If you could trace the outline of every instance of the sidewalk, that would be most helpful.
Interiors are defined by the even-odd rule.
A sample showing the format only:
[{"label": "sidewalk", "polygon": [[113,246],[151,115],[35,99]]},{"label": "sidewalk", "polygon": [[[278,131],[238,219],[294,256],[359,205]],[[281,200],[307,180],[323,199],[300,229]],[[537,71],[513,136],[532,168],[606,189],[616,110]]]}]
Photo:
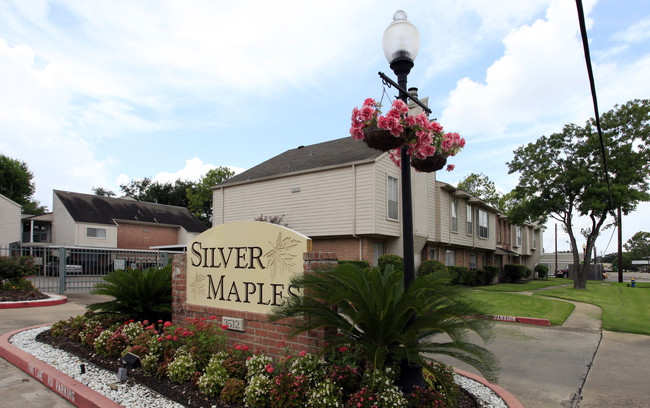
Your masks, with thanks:
[{"label": "sidewalk", "polygon": [[[11,406],[23,408],[70,408],[74,406],[15,366],[3,359],[0,359],[0,401],[10,402]],[[0,335],[22,328],[53,323],[67,318],[85,313],[86,305],[105,300],[105,296],[92,295],[88,293],[68,294],[68,302],[63,304],[54,306],[7,309],[0,310]]]}]

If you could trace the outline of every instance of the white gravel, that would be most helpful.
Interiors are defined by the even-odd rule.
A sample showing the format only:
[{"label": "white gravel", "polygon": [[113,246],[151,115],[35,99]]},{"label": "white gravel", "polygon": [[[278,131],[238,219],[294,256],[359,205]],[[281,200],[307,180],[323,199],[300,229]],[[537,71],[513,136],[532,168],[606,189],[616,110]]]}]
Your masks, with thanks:
[{"label": "white gravel", "polygon": [[[40,333],[50,328],[50,326],[44,326],[23,331],[11,337],[10,342],[16,347],[26,352],[99,393],[127,408],[185,408],[181,404],[174,402],[143,386],[129,382],[119,383],[117,379],[117,373],[100,368],[71,354],[42,343],[35,341],[35,337]],[[480,407],[501,408],[508,408],[504,401],[488,387],[469,378],[456,374],[455,379],[460,386],[478,398]],[[85,363],[85,373],[81,375],[80,364]],[[111,385],[116,389],[112,390]]]}]

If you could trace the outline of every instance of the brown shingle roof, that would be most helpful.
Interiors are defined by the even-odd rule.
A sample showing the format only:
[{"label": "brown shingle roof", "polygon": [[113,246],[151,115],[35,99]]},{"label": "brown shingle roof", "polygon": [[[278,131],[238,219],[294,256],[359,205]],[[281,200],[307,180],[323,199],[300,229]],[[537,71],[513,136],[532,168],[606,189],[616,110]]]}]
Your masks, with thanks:
[{"label": "brown shingle roof", "polygon": [[307,146],[302,146],[284,152],[262,163],[219,184],[221,186],[264,178],[285,175],[293,172],[309,170],[325,167],[363,161],[373,160],[384,153],[368,147],[365,143],[355,140],[350,137],[343,138]]},{"label": "brown shingle roof", "polygon": [[147,202],[141,202],[131,199],[114,198],[95,195],[60,191],[55,189],[53,194],[56,194],[69,213],[76,222],[81,222],[103,224],[115,224],[114,220],[120,220],[182,226],[187,232],[203,232],[208,228],[186,208]]}]

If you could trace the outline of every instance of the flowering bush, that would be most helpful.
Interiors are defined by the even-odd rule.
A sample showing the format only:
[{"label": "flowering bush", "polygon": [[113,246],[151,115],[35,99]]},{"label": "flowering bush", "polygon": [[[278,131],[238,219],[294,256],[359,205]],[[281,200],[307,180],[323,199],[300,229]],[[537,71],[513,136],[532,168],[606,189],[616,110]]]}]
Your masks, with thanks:
[{"label": "flowering bush", "polygon": [[230,378],[226,383],[220,395],[221,399],[226,402],[231,403],[235,403],[239,404],[243,402],[246,385],[244,380],[236,378]]},{"label": "flowering bush", "polygon": [[167,375],[171,381],[181,383],[188,381],[196,370],[196,365],[189,352],[186,348],[179,348],[177,351],[173,360],[167,367]]},{"label": "flowering bush", "polygon": [[306,378],[300,375],[296,376],[289,372],[276,376],[270,392],[270,408],[287,408],[294,407],[299,408],[305,406],[305,398],[307,393],[308,385]]},{"label": "flowering bush", "polygon": [[409,407],[418,408],[447,408],[448,406],[445,402],[445,398],[438,393],[437,391],[430,388],[421,388],[417,386],[414,386],[412,392],[406,395],[406,399]]},{"label": "flowering bush", "polygon": [[245,390],[245,394],[244,401],[247,406],[251,408],[267,408],[270,404],[270,392],[273,386],[273,381],[270,376],[263,374],[257,374],[248,379],[248,384]]},{"label": "flowering bush", "polygon": [[[380,104],[371,98],[367,98],[361,109],[354,107],[352,115],[352,125],[350,131],[351,136],[356,140],[365,140],[365,135],[363,129],[375,126],[388,131],[396,138],[405,137],[404,144],[408,146],[408,152],[410,156],[423,159],[437,154],[445,158],[456,155],[465,145],[465,140],[456,133],[445,133],[442,126],[434,120],[429,120],[425,112],[412,116],[408,116],[408,106],[403,101],[398,99],[394,101],[390,110],[385,116],[381,116]],[[400,148],[390,150],[389,156],[396,165],[400,167]],[[454,166],[449,164],[448,171],[453,170]]]},{"label": "flowering bush", "polygon": [[210,397],[218,396],[229,378],[228,373],[223,365],[223,361],[227,356],[226,352],[221,352],[212,356],[205,370],[205,372],[199,379],[197,384],[202,393]]},{"label": "flowering bush", "polygon": [[314,386],[309,393],[306,406],[310,408],[326,408],[343,407],[343,391],[341,387],[329,379],[325,379]]}]

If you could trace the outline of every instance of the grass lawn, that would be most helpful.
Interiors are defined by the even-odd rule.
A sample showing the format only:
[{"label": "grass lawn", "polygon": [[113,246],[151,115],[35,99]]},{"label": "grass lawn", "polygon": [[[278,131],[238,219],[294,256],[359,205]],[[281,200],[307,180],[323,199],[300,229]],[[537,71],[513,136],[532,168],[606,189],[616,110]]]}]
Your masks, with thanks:
[{"label": "grass lawn", "polygon": [[[530,296],[514,293],[501,293],[500,291],[468,290],[468,296],[472,299],[483,302],[487,307],[485,314],[490,314],[521,317],[545,318],[549,320],[553,326],[562,325],[571,313],[575,307],[572,303],[538,297]],[[489,288],[500,286],[509,286],[507,285],[494,285]]]},{"label": "grass lawn", "polygon": [[538,290],[538,289],[560,285],[569,285],[573,286],[573,280],[552,277],[546,280],[535,280],[525,281],[521,283],[501,284],[477,287],[476,289],[485,291],[506,292],[518,292]]},{"label": "grass lawn", "polygon": [[571,287],[556,288],[536,293],[536,295],[554,297],[597,305],[602,308],[602,326],[604,330],[650,335],[650,283],[637,283],[635,288],[627,287],[625,283],[603,283],[587,282],[587,290],[575,290]]}]

